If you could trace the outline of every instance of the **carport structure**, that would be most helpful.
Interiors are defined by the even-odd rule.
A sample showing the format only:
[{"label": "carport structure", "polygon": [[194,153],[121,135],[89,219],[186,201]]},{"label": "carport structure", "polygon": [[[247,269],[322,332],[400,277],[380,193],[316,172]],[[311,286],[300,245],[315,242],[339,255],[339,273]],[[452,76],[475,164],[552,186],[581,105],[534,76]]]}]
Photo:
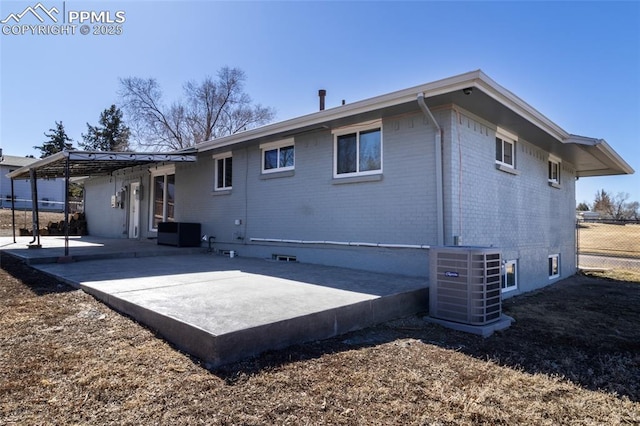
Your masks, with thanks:
[{"label": "carport structure", "polygon": [[11,180],[12,216],[12,227],[14,244],[16,240],[16,231],[14,193],[14,179],[30,179],[32,196],[33,238],[29,246],[40,247],[38,208],[37,179],[42,178],[50,179],[59,178],[65,178],[64,226],[65,240],[65,257],[69,257],[69,183],[71,178],[82,177],[108,176],[121,169],[154,164],[163,164],[183,162],[196,162],[195,150],[188,150],[170,153],[136,152],[102,152],[70,150],[59,152],[16,170],[7,175]]}]

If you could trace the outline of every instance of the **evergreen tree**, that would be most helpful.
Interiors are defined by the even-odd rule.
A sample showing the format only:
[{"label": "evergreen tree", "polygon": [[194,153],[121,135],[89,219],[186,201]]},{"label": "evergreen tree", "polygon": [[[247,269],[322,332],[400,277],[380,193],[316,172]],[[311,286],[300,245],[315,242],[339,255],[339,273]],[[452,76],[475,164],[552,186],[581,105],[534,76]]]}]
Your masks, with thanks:
[{"label": "evergreen tree", "polygon": [[48,130],[52,133],[47,134],[43,134],[50,139],[45,141],[42,146],[35,146],[32,148],[40,150],[41,154],[40,158],[44,158],[59,152],[72,149],[72,140],[67,135],[63,125],[62,121],[59,122],[55,121],[56,127],[57,128]]},{"label": "evergreen tree", "polygon": [[598,212],[604,217],[612,218],[614,215],[614,205],[612,197],[608,192],[602,189],[596,192],[595,199],[593,206],[593,211]]},{"label": "evergreen tree", "polygon": [[582,202],[578,204],[576,208],[577,211],[590,211],[589,206],[586,202]]},{"label": "evergreen tree", "polygon": [[87,133],[82,135],[84,142],[78,143],[83,149],[93,151],[129,151],[129,142],[130,130],[124,123],[122,119],[122,112],[114,104],[108,109],[106,109],[101,113],[98,126],[92,126],[87,123]]}]

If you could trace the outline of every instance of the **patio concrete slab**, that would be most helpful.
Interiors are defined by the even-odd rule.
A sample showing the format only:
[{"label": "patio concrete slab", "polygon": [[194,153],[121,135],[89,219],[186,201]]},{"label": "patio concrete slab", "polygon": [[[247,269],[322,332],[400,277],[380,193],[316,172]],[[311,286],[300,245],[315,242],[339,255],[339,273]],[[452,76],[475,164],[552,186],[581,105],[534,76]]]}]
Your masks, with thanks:
[{"label": "patio concrete slab", "polygon": [[[203,248],[188,248],[158,245],[156,240],[150,239],[133,240],[127,239],[104,238],[88,236],[70,236],[69,241],[69,255],[71,259],[76,261],[83,260],[130,257],[143,257],[165,255],[175,255],[197,253],[202,252]],[[16,237],[15,244],[12,237],[0,237],[0,249],[17,257],[29,264],[46,263],[55,263],[65,256],[65,238],[61,236],[40,236],[41,248],[29,248],[32,237]]]},{"label": "patio concrete slab", "polygon": [[[283,348],[293,344],[328,338],[396,318],[426,311],[428,307],[428,282],[424,279],[315,265],[246,258],[228,258],[200,252],[184,256],[167,255],[159,256],[126,257],[79,261],[70,263],[32,263],[33,267],[58,278],[93,295],[115,309],[128,315],[158,332],[179,348],[203,360],[213,367],[236,361],[268,350]],[[13,252],[34,252],[42,249],[22,250],[13,248]]]}]

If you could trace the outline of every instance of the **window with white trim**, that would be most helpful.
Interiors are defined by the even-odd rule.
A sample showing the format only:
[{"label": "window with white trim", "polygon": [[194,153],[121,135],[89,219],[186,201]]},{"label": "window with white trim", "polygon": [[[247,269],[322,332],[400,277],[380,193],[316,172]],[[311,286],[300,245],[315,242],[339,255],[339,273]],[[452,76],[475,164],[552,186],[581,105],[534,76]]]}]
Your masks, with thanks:
[{"label": "window with white trim", "polygon": [[495,149],[495,158],[496,168],[502,171],[517,175],[520,173],[516,170],[516,140],[518,139],[517,135],[501,127],[497,127],[495,141],[496,142]]},{"label": "window with white trim", "polygon": [[214,181],[214,191],[231,190],[232,188],[232,155],[229,151],[228,153],[220,154],[213,157],[215,162]]},{"label": "window with white trim", "polygon": [[560,276],[560,255],[558,254],[548,255],[548,275],[549,279],[551,279],[556,278]]},{"label": "window with white trim", "polygon": [[548,182],[553,185],[560,185],[560,159],[553,156],[549,156],[548,165]]},{"label": "window with white trim", "polygon": [[501,284],[502,292],[505,292],[517,289],[517,260],[509,260],[504,263],[503,273],[501,278]]},{"label": "window with white trim", "polygon": [[269,173],[289,170],[293,170],[295,166],[295,147],[293,139],[287,139],[287,140],[260,145],[262,152],[262,173]]},{"label": "window with white trim", "polygon": [[366,125],[354,126],[334,132],[334,178],[364,175],[378,174],[382,173],[382,130],[381,121],[377,121]]},{"label": "window with white trim", "polygon": [[175,219],[175,166],[169,166],[171,167],[152,170],[151,179],[151,194],[150,201],[151,205],[150,212],[150,230],[156,231],[159,222],[173,222]]},{"label": "window with white trim", "polygon": [[498,134],[496,137],[496,163],[511,168],[515,168],[515,141],[506,137],[502,135]]}]

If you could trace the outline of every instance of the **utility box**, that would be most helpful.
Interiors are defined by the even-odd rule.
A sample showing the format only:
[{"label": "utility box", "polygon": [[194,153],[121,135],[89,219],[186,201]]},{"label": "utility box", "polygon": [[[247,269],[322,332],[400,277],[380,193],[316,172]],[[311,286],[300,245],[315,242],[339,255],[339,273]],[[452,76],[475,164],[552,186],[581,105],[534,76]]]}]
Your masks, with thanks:
[{"label": "utility box", "polygon": [[170,245],[180,247],[196,247],[200,246],[200,233],[201,225],[198,223],[172,222],[158,222],[157,244],[162,245]]},{"label": "utility box", "polygon": [[501,319],[501,254],[496,248],[472,247],[463,247],[431,247],[430,252],[430,271],[429,310],[431,317],[476,326],[486,325]]}]

